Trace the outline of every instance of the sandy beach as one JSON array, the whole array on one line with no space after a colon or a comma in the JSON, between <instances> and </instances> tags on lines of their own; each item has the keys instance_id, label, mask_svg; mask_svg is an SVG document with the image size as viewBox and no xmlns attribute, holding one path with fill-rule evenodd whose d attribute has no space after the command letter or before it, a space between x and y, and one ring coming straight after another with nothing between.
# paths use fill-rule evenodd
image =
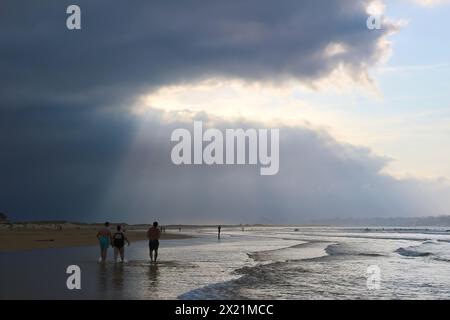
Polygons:
<instances>
[{"instance_id":1,"label":"sandy beach","mask_svg":"<svg viewBox=\"0 0 450 320\"><path fill-rule=\"evenodd\" d=\"M59 225L36 224L31 224L27 225L15 225L12 227L0 229L0 252L10 252L37 249L72 247L94 245L98 243L96 236L99 226L93 225L78 225L74 224L66 225L62 225L60 230ZM125 227L127 236L131 243L136 241L147 240L145 228L141 227L137 229L131 226L129 228ZM162 233L161 240L178 239L183 239L193 237L174 230Z\"/></svg>"},{"instance_id":2,"label":"sandy beach","mask_svg":"<svg viewBox=\"0 0 450 320\"><path fill-rule=\"evenodd\" d=\"M125 262L114 263L112 250L109 250L106 263L100 263L98 246L77 246L44 250L24 250L17 252L0 252L0 299L143 299L178 299L189 300L206 299L244 300L287 299L448 299L450 284L450 237L445 228L386 228L382 230L358 228L280 226L276 227L252 227L244 231L239 227L225 227L219 240L214 227L190 229L186 225L181 232L174 228L168 230L167 236L190 234L196 235L190 238L161 241L157 264L150 262L147 241L137 241L125 249ZM66 286L67 276L66 270L69 265L78 265L82 271L82 290L68 290ZM382 274L377 283L381 286L375 290L368 281L368 268L378 266ZM75 238L88 239L87 244L92 243L92 233L88 229L68 231ZM56 231L46 232L42 230L34 235L55 235ZM133 234L132 227L144 230L144 226L129 226L126 231ZM16 230L18 238L23 236Z\"/></svg>"}]
</instances>

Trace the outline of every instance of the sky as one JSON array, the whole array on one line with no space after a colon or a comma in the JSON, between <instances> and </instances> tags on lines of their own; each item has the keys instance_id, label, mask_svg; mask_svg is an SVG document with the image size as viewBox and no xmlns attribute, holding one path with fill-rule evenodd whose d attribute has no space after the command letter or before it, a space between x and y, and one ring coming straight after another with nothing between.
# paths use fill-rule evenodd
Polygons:
<instances>
[{"instance_id":1,"label":"sky","mask_svg":"<svg viewBox=\"0 0 450 320\"><path fill-rule=\"evenodd\" d=\"M246 0L169 2L160 0L124 2L98 1L45 1L5 0L0 5L0 209L14 220L122 221L132 223L148 223L156 219L163 223L304 223L316 219L358 217L409 217L450 214L450 81L450 43L447 39L450 2L443 0L388 0L384 1L340 0ZM171 162L171 134L177 127L192 130L193 120L200 120L209 128L278 128L280 132L280 170L276 176L260 176L255 166L175 165ZM81 30L67 30L66 25L66 7L75 3L81 7ZM370 12L383 14L381 30L368 30L366 21Z\"/></svg>"}]
</instances>

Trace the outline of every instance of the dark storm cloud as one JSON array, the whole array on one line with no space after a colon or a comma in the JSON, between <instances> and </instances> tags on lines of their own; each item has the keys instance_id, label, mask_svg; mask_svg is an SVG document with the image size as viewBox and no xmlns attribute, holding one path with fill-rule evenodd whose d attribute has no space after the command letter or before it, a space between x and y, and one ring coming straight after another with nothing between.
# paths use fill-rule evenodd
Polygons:
<instances>
[{"instance_id":1,"label":"dark storm cloud","mask_svg":"<svg viewBox=\"0 0 450 320\"><path fill-rule=\"evenodd\" d=\"M14 219L84 219L90 214L102 193L108 186L112 174L120 163L132 136L133 125L125 115L106 114L87 108L70 109L41 106L37 108L8 108L1 111L0 124L0 144L1 148L0 165L0 206Z\"/></svg>"},{"instance_id":2,"label":"dark storm cloud","mask_svg":"<svg viewBox=\"0 0 450 320\"><path fill-rule=\"evenodd\" d=\"M365 1L355 0L302 0L246 0L208 1L202 0L176 1L77 1L82 13L82 31L68 31L65 26L65 8L73 1L14 1L3 1L0 13L0 33L1 71L0 88L3 102L9 105L17 105L17 99L31 103L35 100L52 103L83 103L91 106L119 104L137 92L164 84L215 76L237 77L252 80L277 81L281 78L288 77L310 80L325 76L341 64L350 65L356 75L377 61L380 53L376 43L390 30L388 24L382 31L369 31L366 27ZM325 48L332 43L343 43L349 51L332 57L324 55Z\"/></svg>"},{"instance_id":3,"label":"dark storm cloud","mask_svg":"<svg viewBox=\"0 0 450 320\"><path fill-rule=\"evenodd\" d=\"M311 190L303 183L312 177L286 173L297 168L289 162L278 176L259 184L260 177L244 168L232 170L206 168L202 170L173 167L166 157L170 130L161 120L150 121L145 150L153 150L143 159L129 144L136 139L136 120L128 115L127 109L137 95L162 85L213 77L229 77L255 81L276 81L291 77L307 82L326 76L340 65L350 66L355 77L365 72L365 68L376 63L382 53L376 44L390 30L370 31L365 27L366 16L363 1L352 0L302 1L295 0L159 1L75 1L82 9L82 31L68 31L65 26L65 8L74 1L39 1L7 0L0 3L0 209L15 219L63 218L73 220L93 219L110 214L135 221L148 211L164 213L169 220L184 219L184 213L200 219L210 214L210 220L219 219L213 213L249 213L249 219L274 220L272 213L280 214L280 221L294 219L295 215L321 214L332 208L343 214L365 206L367 197L357 198L350 195L354 185L348 182L340 188L330 189L329 184L336 184L346 172L358 172L350 178L364 180L375 175L377 183L382 180L370 166L381 166L376 159L366 156L357 163L347 157L344 164L339 157L328 157L331 166L314 166L314 162L286 156L284 160L324 169L329 175L318 172L321 183L311 185ZM324 148L314 131L300 133L288 131L284 138L291 142L298 138L312 148ZM331 43L343 43L348 51L334 56L324 55L325 48ZM134 165L124 172L124 164L133 160ZM302 151L311 158L314 153ZM331 201L323 201L322 194Z\"/></svg>"}]
</instances>

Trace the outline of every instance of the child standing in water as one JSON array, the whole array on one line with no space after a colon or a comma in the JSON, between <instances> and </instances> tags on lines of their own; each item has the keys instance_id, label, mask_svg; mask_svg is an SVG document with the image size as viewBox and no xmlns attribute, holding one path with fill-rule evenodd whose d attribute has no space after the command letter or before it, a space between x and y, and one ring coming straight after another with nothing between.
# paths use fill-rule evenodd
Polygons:
<instances>
[{"instance_id":1,"label":"child standing in water","mask_svg":"<svg viewBox=\"0 0 450 320\"><path fill-rule=\"evenodd\" d=\"M124 261L124 249L125 243L126 241L129 247L130 243L125 234L122 230L122 227L119 225L117 225L117 230L113 235L112 237L114 250L114 261L117 262L118 255L120 254L121 260L123 263Z\"/></svg>"}]
</instances>

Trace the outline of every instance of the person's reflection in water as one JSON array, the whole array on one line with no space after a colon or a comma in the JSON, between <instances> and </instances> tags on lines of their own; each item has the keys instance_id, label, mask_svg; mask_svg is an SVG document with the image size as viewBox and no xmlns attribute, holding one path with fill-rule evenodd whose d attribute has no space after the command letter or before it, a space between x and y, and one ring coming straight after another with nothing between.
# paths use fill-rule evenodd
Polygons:
<instances>
[{"instance_id":1,"label":"person's reflection in water","mask_svg":"<svg viewBox=\"0 0 450 320\"><path fill-rule=\"evenodd\" d=\"M103 263L100 263L98 269L98 294L100 298L107 298L108 292L108 275L107 264Z\"/></svg>"},{"instance_id":2,"label":"person's reflection in water","mask_svg":"<svg viewBox=\"0 0 450 320\"><path fill-rule=\"evenodd\" d=\"M152 298L157 298L158 294L158 289L159 285L158 280L159 274L158 265L156 264L152 264L149 266L148 273L148 277L149 281L148 286L150 290L148 291L151 292Z\"/></svg>"},{"instance_id":3,"label":"person's reflection in water","mask_svg":"<svg viewBox=\"0 0 450 320\"><path fill-rule=\"evenodd\" d=\"M122 264L115 264L113 269L112 282L114 291L115 290L119 289L123 289L124 279L124 265Z\"/></svg>"}]
</instances>

